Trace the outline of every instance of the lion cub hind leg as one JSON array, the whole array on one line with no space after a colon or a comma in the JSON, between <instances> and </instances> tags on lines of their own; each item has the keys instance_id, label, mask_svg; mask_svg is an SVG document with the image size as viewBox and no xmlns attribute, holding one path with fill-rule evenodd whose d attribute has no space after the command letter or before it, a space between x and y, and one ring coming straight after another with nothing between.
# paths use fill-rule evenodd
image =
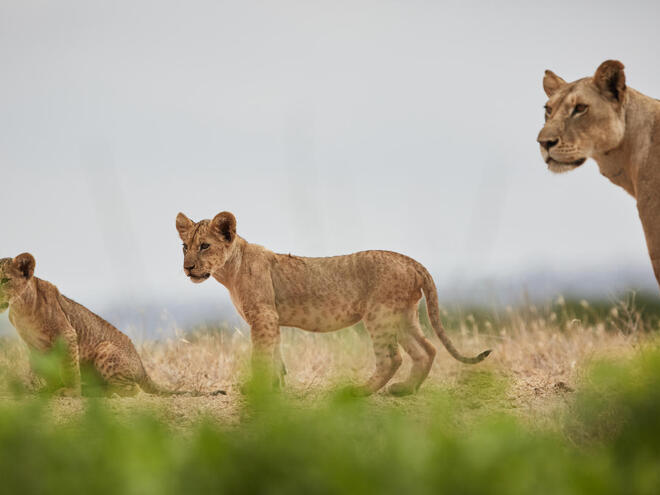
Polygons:
<instances>
[{"instance_id":1,"label":"lion cub hind leg","mask_svg":"<svg viewBox=\"0 0 660 495\"><path fill-rule=\"evenodd\" d=\"M94 366L107 385L107 395L111 396L115 394L121 396L133 396L137 394L139 390L136 380L137 376L135 363L131 362L131 359L125 356L121 349L113 343L108 341L104 341L97 345L94 360Z\"/></svg>"},{"instance_id":2,"label":"lion cub hind leg","mask_svg":"<svg viewBox=\"0 0 660 495\"><path fill-rule=\"evenodd\" d=\"M353 395L362 396L370 395L383 387L394 375L402 363L402 358L398 348L397 339L397 331L400 315L393 315L391 311L386 308L368 311L363 321L372 339L374 353L376 358L376 369L364 385L355 387L350 390Z\"/></svg>"},{"instance_id":3,"label":"lion cub hind leg","mask_svg":"<svg viewBox=\"0 0 660 495\"><path fill-rule=\"evenodd\" d=\"M399 343L412 359L412 365L409 376L406 380L391 384L388 388L389 393L399 396L411 394L418 390L421 385L428 375L432 366L436 354L436 350L432 343L425 337L421 329L416 308L407 314L399 334Z\"/></svg>"}]
</instances>

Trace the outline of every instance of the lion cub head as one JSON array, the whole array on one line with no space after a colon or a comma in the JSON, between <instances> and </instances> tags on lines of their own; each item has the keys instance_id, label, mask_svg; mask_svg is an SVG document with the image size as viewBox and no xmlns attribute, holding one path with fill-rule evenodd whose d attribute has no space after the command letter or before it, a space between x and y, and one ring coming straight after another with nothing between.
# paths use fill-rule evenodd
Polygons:
<instances>
[{"instance_id":1,"label":"lion cub head","mask_svg":"<svg viewBox=\"0 0 660 495\"><path fill-rule=\"evenodd\" d=\"M191 220L182 213L177 214L176 227L183 244L184 261L183 266L185 274L195 283L200 283L206 280L216 271L222 268L231 254L236 236L236 220L233 214L229 212L221 212L211 220L202 220L196 223Z\"/></svg>"},{"instance_id":2,"label":"lion cub head","mask_svg":"<svg viewBox=\"0 0 660 495\"><path fill-rule=\"evenodd\" d=\"M27 287L28 283L33 276L36 262L33 256L28 253L23 253L13 258L6 258L0 259L0 313L5 311L15 298L19 297Z\"/></svg>"},{"instance_id":3,"label":"lion cub head","mask_svg":"<svg viewBox=\"0 0 660 495\"><path fill-rule=\"evenodd\" d=\"M583 164L587 158L594 158L618 147L624 136L624 117L623 105L626 94L624 67L620 61L608 60L600 65L593 76L568 83L551 71L546 70L543 82L543 87L549 99L545 106L545 124L538 136L542 157L550 170L557 173L569 171Z\"/></svg>"}]
</instances>

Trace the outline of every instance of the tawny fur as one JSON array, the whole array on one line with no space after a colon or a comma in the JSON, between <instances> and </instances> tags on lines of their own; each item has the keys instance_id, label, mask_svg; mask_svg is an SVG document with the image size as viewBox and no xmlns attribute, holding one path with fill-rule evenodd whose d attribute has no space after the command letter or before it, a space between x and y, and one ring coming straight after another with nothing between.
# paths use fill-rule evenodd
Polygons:
<instances>
[{"instance_id":1,"label":"tawny fur","mask_svg":"<svg viewBox=\"0 0 660 495\"><path fill-rule=\"evenodd\" d=\"M36 261L28 252L13 258L0 259L0 313L9 308L9 320L32 352L46 353L52 349L60 338L64 344L65 356L62 377L65 386L55 392L60 395L77 396L81 395L81 365L92 365L107 385L109 394L134 395L138 392L138 386L148 393L163 395L174 393L161 388L150 379L131 340L112 325L83 306L62 295L53 284L33 276Z\"/></svg>"},{"instance_id":2,"label":"tawny fur","mask_svg":"<svg viewBox=\"0 0 660 495\"><path fill-rule=\"evenodd\" d=\"M413 364L409 377L404 381L390 385L389 392L396 394L408 394L417 390L429 373L436 352L432 343L422 334L418 316L418 305L423 293L426 298L430 321L435 331L452 356L465 363L477 363L491 353L487 350L474 358L466 358L456 350L445 333L440 320L436 288L427 270L419 262L398 253L383 251L368 251L342 256L315 258L273 253L261 246L249 243L236 234L236 220L230 212L222 212L213 219L194 222L181 213L177 216L176 226L184 245L184 270L193 282L201 282L212 276L226 287L237 310L250 326L253 346L253 364L258 361L274 374L276 384L283 384L285 370L280 353L280 326L295 327L314 332L334 331L363 321L372 339L376 361L376 370L366 384L353 391L358 394L370 394L384 386L396 372L402 361L399 345L411 356Z\"/></svg>"},{"instance_id":3,"label":"tawny fur","mask_svg":"<svg viewBox=\"0 0 660 495\"><path fill-rule=\"evenodd\" d=\"M543 83L544 89L549 99L546 106L546 123L538 137L543 158L553 172L564 172L575 168L588 158L593 158L598 164L601 174L636 198L638 211L643 227L655 277L660 285L660 102L626 86L624 67L621 62L609 60L602 63L593 76L568 83L550 71L546 71Z\"/></svg>"}]
</instances>

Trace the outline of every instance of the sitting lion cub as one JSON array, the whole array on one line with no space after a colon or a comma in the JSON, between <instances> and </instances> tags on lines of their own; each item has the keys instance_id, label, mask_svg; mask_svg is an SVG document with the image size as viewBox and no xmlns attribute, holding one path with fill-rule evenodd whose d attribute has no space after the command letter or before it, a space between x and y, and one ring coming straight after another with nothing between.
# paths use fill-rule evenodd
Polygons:
<instances>
[{"instance_id":1,"label":"sitting lion cub","mask_svg":"<svg viewBox=\"0 0 660 495\"><path fill-rule=\"evenodd\" d=\"M113 326L81 305L60 294L55 285L33 276L36 261L30 253L23 253L13 259L9 258L0 259L0 313L9 308L9 320L32 351L45 352L52 349L60 338L63 342L66 356L63 374L65 386L56 391L57 395L76 396L81 395L81 382L80 365L91 365L108 387L108 392L125 396L137 394L139 385L146 393L168 395L175 393L163 389L150 379L131 340Z\"/></svg>"},{"instance_id":2,"label":"sitting lion cub","mask_svg":"<svg viewBox=\"0 0 660 495\"><path fill-rule=\"evenodd\" d=\"M439 315L436 287L428 271L419 262L398 253L383 251L366 251L348 255L323 258L301 257L274 253L258 245L249 243L236 234L236 219L232 213L222 211L211 220L194 222L180 212L176 219L176 227L183 242L184 272L194 283L201 283L211 276L227 287L235 307L250 326L253 346L253 367L257 362L272 374L274 363L278 371L275 383L282 384L285 372L279 348L280 326L289 326L315 332L334 331L363 321L372 339L376 358L376 370L366 383L353 391L359 395L368 395L384 387L403 362L398 347L402 346L414 361L408 379L389 386L389 392L397 395L410 394L417 390L429 373L436 352L434 347L421 331L417 308L423 292L426 299L430 321L439 338L452 356L463 363L478 363L492 352L488 350L473 358L466 358L457 351L445 333Z\"/></svg>"}]
</instances>

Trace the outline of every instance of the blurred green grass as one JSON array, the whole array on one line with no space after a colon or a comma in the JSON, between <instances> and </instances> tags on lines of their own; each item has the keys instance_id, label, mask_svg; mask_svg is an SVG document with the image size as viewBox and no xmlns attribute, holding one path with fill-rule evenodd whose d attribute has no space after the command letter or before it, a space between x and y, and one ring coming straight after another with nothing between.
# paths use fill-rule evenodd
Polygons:
<instances>
[{"instance_id":1,"label":"blurred green grass","mask_svg":"<svg viewBox=\"0 0 660 495\"><path fill-rule=\"evenodd\" d=\"M558 429L548 430L521 421L497 408L487 408L466 422L462 416L484 397L490 401L505 395L507 383L483 370L465 376L460 394L435 390L426 415L406 414L406 398L388 403L333 394L306 407L286 395L257 392L246 397L239 426L225 427L209 417L201 419L185 430L175 429L150 411L119 415L104 407L108 403L84 398L84 413L56 419L48 412L52 404L48 399L24 398L0 402L0 484L3 493L173 494L178 493L356 493L544 494L613 493L657 494L660 486L660 351L650 344L633 359L595 363L573 396Z\"/></svg>"}]
</instances>

